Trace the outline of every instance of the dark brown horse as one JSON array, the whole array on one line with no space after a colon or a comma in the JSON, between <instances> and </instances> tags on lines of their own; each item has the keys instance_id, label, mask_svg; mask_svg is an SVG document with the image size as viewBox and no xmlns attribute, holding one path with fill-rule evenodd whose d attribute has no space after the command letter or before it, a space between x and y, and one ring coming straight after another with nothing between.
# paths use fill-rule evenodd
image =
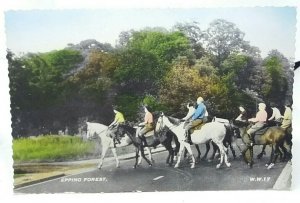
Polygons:
<instances>
[{"instance_id":1,"label":"dark brown horse","mask_svg":"<svg viewBox=\"0 0 300 203\"><path fill-rule=\"evenodd\" d=\"M151 137L146 138L146 145L143 144L143 142L142 138L138 137L136 137L136 129L128 125L119 125L119 130L121 134L126 133L128 137L132 140L133 144L136 148L136 161L134 167L135 168L137 167L139 154L141 151L141 155L151 167L153 165L152 164L150 160L145 157L144 151L144 147L156 147L160 144L161 144L166 148L169 153L166 162L170 166L172 166L174 158L174 155L178 152L179 148L179 143L177 138L174 133L168 130L163 130L158 133L154 133L154 136L149 136ZM172 141L174 141L176 146L175 151L172 146Z\"/></svg>"},{"instance_id":2,"label":"dark brown horse","mask_svg":"<svg viewBox=\"0 0 300 203\"><path fill-rule=\"evenodd\" d=\"M283 150L285 154L290 154L290 149L288 150L284 145L288 140L288 136L286 136L286 134L285 130L280 127L276 126L272 126L265 130L262 134L256 135L254 137L254 145L270 145L272 148L272 150L269 163L267 164L266 165L269 169L273 167L280 153L279 148ZM252 168L253 164L253 146L250 145L251 141L250 137L247 133L247 130L253 125L245 122L235 122L235 125L239 127L240 131L240 135L243 141L246 145L247 147L243 151L242 153L247 164ZM250 160L248 160L248 159L245 155L249 150L250 152Z\"/></svg>"}]
</instances>

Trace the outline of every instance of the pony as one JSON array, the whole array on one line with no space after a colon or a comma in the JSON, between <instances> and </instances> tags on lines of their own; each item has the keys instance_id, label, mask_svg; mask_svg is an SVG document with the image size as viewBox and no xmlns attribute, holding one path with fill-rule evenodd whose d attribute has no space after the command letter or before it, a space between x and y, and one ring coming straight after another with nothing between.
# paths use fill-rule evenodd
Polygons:
<instances>
[{"instance_id":1,"label":"pony","mask_svg":"<svg viewBox=\"0 0 300 203\"><path fill-rule=\"evenodd\" d=\"M126 134L132 141L132 142L136 148L136 161L134 167L135 169L141 162L141 158L139 162L138 160L139 154L146 160L149 165L151 164L148 159L144 156L144 147L151 147L155 148L160 144L162 144L166 149L169 153L166 162L170 166L172 166L174 159L174 155L178 152L179 148L179 143L177 138L173 132L166 130L168 129L163 129L158 133L157 134L154 130L154 136L149 136L148 137L146 133L146 145L143 145L142 139L138 136L136 136L136 131L137 129L133 127L126 125L122 124L118 126L121 132ZM172 144L173 138L176 146L175 150L173 149Z\"/></svg>"},{"instance_id":2,"label":"pony","mask_svg":"<svg viewBox=\"0 0 300 203\"><path fill-rule=\"evenodd\" d=\"M116 152L116 147L120 147L124 147L133 144L133 142L132 138L125 134L125 136L121 139L121 143L114 146L114 142L112 138L108 136L107 137L108 129L109 131L108 126L98 123L96 123L86 122L87 126L87 139L92 139L95 135L99 137L101 141L102 152L101 155L100 161L98 165L98 169L101 169L105 156L106 153L109 148L112 152L116 161L116 167L119 168L120 166L120 162L119 160ZM146 148L148 149L149 159L152 160L151 153L150 149Z\"/></svg>"},{"instance_id":3,"label":"pony","mask_svg":"<svg viewBox=\"0 0 300 203\"><path fill-rule=\"evenodd\" d=\"M221 123L215 122L211 122L203 125L200 130L195 130L191 135L191 141L195 144L200 144L205 143L210 140L211 140L219 147L221 155L220 162L215 168L220 168L224 161L228 168L232 165L228 161L228 160L225 148L223 144L224 139L226 134L226 130L225 126ZM156 124L157 129L162 129L166 126L170 130L175 133L180 143L179 153L176 165L173 167L178 168L180 163L182 154L184 149L187 149L188 153L190 154L192 159L191 168L195 168L195 158L191 149L191 145L185 141L185 129L183 128L184 122L182 122L178 119L165 116L162 112Z\"/></svg>"},{"instance_id":4,"label":"pony","mask_svg":"<svg viewBox=\"0 0 300 203\"><path fill-rule=\"evenodd\" d=\"M254 138L254 145L250 146L251 140L248 134L247 135L247 130L251 127L251 123L249 126L249 122L235 122L234 126L235 125L239 127L241 137L246 146L242 153L244 157L245 162L252 168L253 166L253 146L258 145L270 145L272 148L270 159L266 166L269 170L270 169L274 166L279 154L280 154L279 147L283 150L284 154L286 154L291 155L290 151L285 148L284 145L288 140L288 136L286 136L286 134L285 130L278 126L274 126L267 128L262 129L262 134L260 135L255 135ZM250 151L250 160L248 160L248 159L245 155L248 150Z\"/></svg>"}]
</instances>

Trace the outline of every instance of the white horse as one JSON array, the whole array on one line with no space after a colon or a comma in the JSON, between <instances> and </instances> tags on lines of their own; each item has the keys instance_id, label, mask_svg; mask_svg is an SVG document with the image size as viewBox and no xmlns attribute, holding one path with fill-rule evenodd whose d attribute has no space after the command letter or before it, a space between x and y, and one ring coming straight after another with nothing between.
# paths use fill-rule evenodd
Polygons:
<instances>
[{"instance_id":1,"label":"white horse","mask_svg":"<svg viewBox=\"0 0 300 203\"><path fill-rule=\"evenodd\" d=\"M116 168L120 167L120 162L117 155L116 150L116 148L127 146L133 144L133 142L127 134L125 134L125 136L121 138L120 143L121 144L116 144L116 147L114 147L114 142L112 138L108 136L107 137L108 131L109 131L108 126L98 123L85 122L87 123L87 139L92 139L95 135L99 137L101 139L101 143L102 151L100 161L98 165L98 169L101 169L105 156L106 153L109 148L111 149L113 154L116 161ZM147 151L148 151L149 159L152 160L151 152L150 148L146 147ZM141 164L141 159L142 157L140 155L139 163L137 164Z\"/></svg>"},{"instance_id":2,"label":"white horse","mask_svg":"<svg viewBox=\"0 0 300 203\"><path fill-rule=\"evenodd\" d=\"M191 141L195 144L201 144L205 143L209 140L211 140L219 147L221 155L220 162L215 168L220 168L224 161L227 167L229 167L232 165L228 161L227 155L226 153L226 149L223 144L224 139L226 134L226 129L223 123L216 122L212 122L204 124L200 130L195 130L191 135ZM191 149L191 145L185 141L185 135L184 122L180 122L180 119L169 118L163 114L158 118L156 129L162 128L166 126L175 133L180 143L179 155L176 163L175 168L179 167L180 162L182 153L184 150L186 148L192 158L191 168L195 168L195 159Z\"/></svg>"}]
</instances>

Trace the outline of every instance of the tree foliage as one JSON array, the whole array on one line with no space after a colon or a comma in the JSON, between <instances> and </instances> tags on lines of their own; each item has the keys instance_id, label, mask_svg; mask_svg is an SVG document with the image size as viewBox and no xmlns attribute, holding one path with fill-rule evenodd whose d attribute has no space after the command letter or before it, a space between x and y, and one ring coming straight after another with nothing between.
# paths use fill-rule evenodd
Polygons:
<instances>
[{"instance_id":1,"label":"tree foliage","mask_svg":"<svg viewBox=\"0 0 300 203\"><path fill-rule=\"evenodd\" d=\"M77 44L68 44L65 49L42 53L30 53L18 57L8 50L7 56L9 67L13 136L27 136L55 132L68 127L71 133L77 133L83 127L86 120L109 124L113 119L112 105L117 105L127 121L139 122L143 119L144 113L142 105L149 105L153 111L163 111L170 115L183 117L186 113L186 103L196 102L197 97L202 96L207 107L209 115L231 119L237 117L239 105L244 106L250 114L255 114L257 102L274 103L279 106L292 101L292 95L293 73L290 61L277 50L271 50L268 56L263 59L260 55L260 50L244 40L245 34L233 23L218 18L210 24L206 30L201 29L199 22L187 23L178 23L170 30L161 27L147 28L140 30L129 30L120 33L117 47L91 39L84 40Z\"/></svg>"}]
</instances>

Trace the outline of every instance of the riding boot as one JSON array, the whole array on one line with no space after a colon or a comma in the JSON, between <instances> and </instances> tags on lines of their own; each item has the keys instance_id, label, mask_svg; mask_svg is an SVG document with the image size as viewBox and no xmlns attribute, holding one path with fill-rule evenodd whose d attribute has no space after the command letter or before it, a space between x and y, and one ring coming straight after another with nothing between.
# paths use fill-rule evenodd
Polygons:
<instances>
[{"instance_id":1,"label":"riding boot","mask_svg":"<svg viewBox=\"0 0 300 203\"><path fill-rule=\"evenodd\" d=\"M189 130L187 130L185 134L185 142L192 144L191 143L191 139Z\"/></svg>"},{"instance_id":2,"label":"riding boot","mask_svg":"<svg viewBox=\"0 0 300 203\"><path fill-rule=\"evenodd\" d=\"M250 140L250 146L252 147L254 144L254 135L255 137L254 132L253 134L249 134Z\"/></svg>"},{"instance_id":3,"label":"riding boot","mask_svg":"<svg viewBox=\"0 0 300 203\"><path fill-rule=\"evenodd\" d=\"M116 136L115 139L118 144L121 144L119 136Z\"/></svg>"},{"instance_id":4,"label":"riding boot","mask_svg":"<svg viewBox=\"0 0 300 203\"><path fill-rule=\"evenodd\" d=\"M143 136L142 141L144 146L147 146L147 142L145 137L143 135L142 138Z\"/></svg>"},{"instance_id":5,"label":"riding boot","mask_svg":"<svg viewBox=\"0 0 300 203\"><path fill-rule=\"evenodd\" d=\"M116 140L118 139L114 138L113 139L114 148L116 148L116 143L117 145Z\"/></svg>"}]
</instances>

